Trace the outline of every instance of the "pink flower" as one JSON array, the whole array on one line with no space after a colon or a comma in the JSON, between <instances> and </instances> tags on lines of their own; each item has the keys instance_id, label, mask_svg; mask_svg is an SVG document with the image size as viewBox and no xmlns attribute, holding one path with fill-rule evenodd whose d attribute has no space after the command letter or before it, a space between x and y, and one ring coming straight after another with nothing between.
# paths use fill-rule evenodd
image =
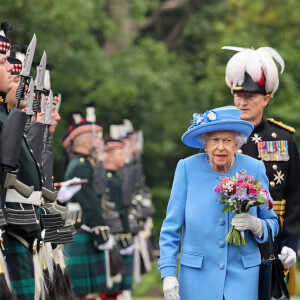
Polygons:
<instances>
[{"instance_id":1,"label":"pink flower","mask_svg":"<svg viewBox=\"0 0 300 300\"><path fill-rule=\"evenodd\" d=\"M218 193L222 190L221 186L217 185L219 186L216 186L214 191Z\"/></svg>"},{"instance_id":2,"label":"pink flower","mask_svg":"<svg viewBox=\"0 0 300 300\"><path fill-rule=\"evenodd\" d=\"M245 181L241 180L238 180L237 185L240 186L241 186L241 184Z\"/></svg>"},{"instance_id":3,"label":"pink flower","mask_svg":"<svg viewBox=\"0 0 300 300\"><path fill-rule=\"evenodd\" d=\"M238 185L242 188L247 188L249 184L247 182L243 181L239 184L238 182Z\"/></svg>"},{"instance_id":4,"label":"pink flower","mask_svg":"<svg viewBox=\"0 0 300 300\"><path fill-rule=\"evenodd\" d=\"M272 200L269 199L268 202L269 209L270 211L273 207L273 203Z\"/></svg>"},{"instance_id":5,"label":"pink flower","mask_svg":"<svg viewBox=\"0 0 300 300\"><path fill-rule=\"evenodd\" d=\"M256 185L250 184L249 185L249 189L256 189L255 186Z\"/></svg>"},{"instance_id":6,"label":"pink flower","mask_svg":"<svg viewBox=\"0 0 300 300\"><path fill-rule=\"evenodd\" d=\"M250 195L256 196L257 194L257 190L255 189L250 189L249 192Z\"/></svg>"}]
</instances>

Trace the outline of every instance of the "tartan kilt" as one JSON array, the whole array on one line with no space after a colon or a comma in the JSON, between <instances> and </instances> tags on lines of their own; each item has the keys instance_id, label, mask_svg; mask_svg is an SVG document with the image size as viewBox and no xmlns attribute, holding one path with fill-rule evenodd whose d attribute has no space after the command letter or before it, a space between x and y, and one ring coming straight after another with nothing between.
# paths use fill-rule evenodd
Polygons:
<instances>
[{"instance_id":1,"label":"tartan kilt","mask_svg":"<svg viewBox=\"0 0 300 300\"><path fill-rule=\"evenodd\" d=\"M63 249L67 270L71 280L73 290L76 295L84 295L92 293L99 293L105 290L106 286L106 280L105 257L104 251L97 250L93 245L93 240L91 234L81 230L77 230L77 234L73 235L74 241L73 243L65 244Z\"/></svg>"},{"instance_id":2,"label":"tartan kilt","mask_svg":"<svg viewBox=\"0 0 300 300\"><path fill-rule=\"evenodd\" d=\"M17 300L34 300L35 294L34 275L33 256L29 249L25 247L22 243L13 237L7 234L7 240L6 261L9 274L13 291L17 298Z\"/></svg>"},{"instance_id":3,"label":"tartan kilt","mask_svg":"<svg viewBox=\"0 0 300 300\"><path fill-rule=\"evenodd\" d=\"M125 290L132 290L133 274L133 255L125 255L121 257L123 258L125 265L125 269L123 273L122 274L122 281L120 282L114 283L112 288L108 289L108 292L117 292Z\"/></svg>"}]
</instances>

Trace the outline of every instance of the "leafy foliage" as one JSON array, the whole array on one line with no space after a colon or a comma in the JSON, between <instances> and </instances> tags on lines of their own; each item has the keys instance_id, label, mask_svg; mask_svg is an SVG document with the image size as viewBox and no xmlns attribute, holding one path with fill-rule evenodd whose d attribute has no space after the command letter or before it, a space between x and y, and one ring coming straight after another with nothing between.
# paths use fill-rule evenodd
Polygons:
<instances>
[{"instance_id":1,"label":"leafy foliage","mask_svg":"<svg viewBox=\"0 0 300 300\"><path fill-rule=\"evenodd\" d=\"M28 44L34 32L38 35L38 41L35 59L39 60L45 48L49 62L56 66L52 73L52 88L63 95L61 110L62 119L55 134L53 142L57 163L61 156L61 139L64 131L71 122L70 113L75 110L83 110L81 104L94 101L98 104L97 115L99 122L104 125L106 135L108 131L108 125L114 122L120 122L125 118L131 119L135 127L144 131L145 137L144 163L149 185L170 186L176 163L180 158L196 153L196 149L188 149L180 142L180 137L187 128L194 112L202 112L208 109L234 103L224 80L224 74L226 63L233 53L220 48L225 45L230 45L256 48L267 45L276 48L286 62L286 70L280 77L280 87L266 111L266 115L285 122L290 125L300 129L300 120L298 114L300 108L299 95L300 74L297 69L300 58L299 48L300 44L299 3L295 0L287 0L284 4L279 0L228 0L224 1L210 0L199 0L181 1L180 5L172 9L161 9L163 4L175 1L151 0L116 1L110 0L51 0L47 1L27 0L13 0L1 4L1 20L12 22L13 32L8 35L13 44ZM295 137L300 138L298 131Z\"/></svg>"}]
</instances>

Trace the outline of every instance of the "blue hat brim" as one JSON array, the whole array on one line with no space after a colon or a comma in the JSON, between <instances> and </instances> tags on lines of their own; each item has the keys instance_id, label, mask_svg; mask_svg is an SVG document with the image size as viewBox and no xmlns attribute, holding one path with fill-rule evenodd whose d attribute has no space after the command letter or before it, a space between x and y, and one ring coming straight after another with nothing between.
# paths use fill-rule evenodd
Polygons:
<instances>
[{"instance_id":1,"label":"blue hat brim","mask_svg":"<svg viewBox=\"0 0 300 300\"><path fill-rule=\"evenodd\" d=\"M227 130L239 132L247 137L250 135L254 128L254 125L250 122L242 120L233 120L229 122L228 120L216 121L199 125L193 128L188 130L183 134L181 138L182 142L188 146L195 148L204 148L204 145L199 141L198 136L201 134L209 132Z\"/></svg>"}]
</instances>

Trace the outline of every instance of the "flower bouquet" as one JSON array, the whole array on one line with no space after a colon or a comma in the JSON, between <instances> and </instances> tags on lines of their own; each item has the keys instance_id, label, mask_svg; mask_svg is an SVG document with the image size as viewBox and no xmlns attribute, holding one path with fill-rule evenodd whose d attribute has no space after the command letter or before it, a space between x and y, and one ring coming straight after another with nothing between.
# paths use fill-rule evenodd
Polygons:
<instances>
[{"instance_id":1,"label":"flower bouquet","mask_svg":"<svg viewBox=\"0 0 300 300\"><path fill-rule=\"evenodd\" d=\"M246 175L246 171L242 170L239 175L237 172L236 176L230 177L224 177L220 182L215 188L215 192L221 197L218 199L219 203L226 203L222 211L225 214L230 211L237 214L243 213L247 213L251 207L258 206L262 209L267 205L270 210L273 206L272 199L266 190L262 188L262 186L260 182L252 176ZM236 245L246 245L247 243L243 231L238 231L232 225L225 240L229 243L232 243Z\"/></svg>"}]
</instances>

